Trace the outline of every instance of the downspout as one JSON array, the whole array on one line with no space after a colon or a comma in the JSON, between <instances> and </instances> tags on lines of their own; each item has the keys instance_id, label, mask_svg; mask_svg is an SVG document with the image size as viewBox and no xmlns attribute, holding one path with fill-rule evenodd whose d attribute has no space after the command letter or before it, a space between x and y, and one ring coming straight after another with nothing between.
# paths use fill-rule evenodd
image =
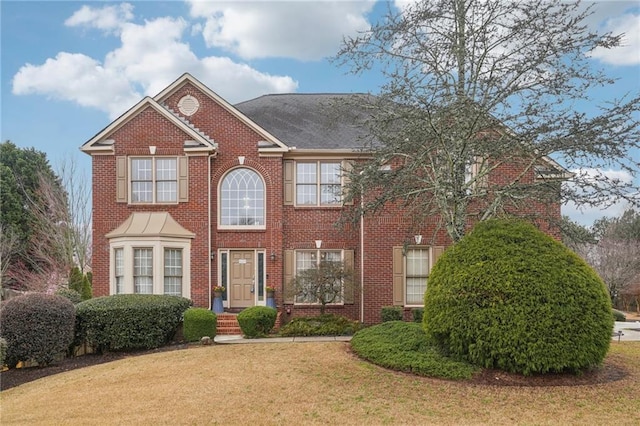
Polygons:
<instances>
[{"instance_id":1,"label":"downspout","mask_svg":"<svg viewBox=\"0 0 640 426\"><path fill-rule=\"evenodd\" d=\"M212 235L211 230L211 162L214 154L208 155L208 169L207 178L208 184L207 188L208 212L208 250L207 254L208 262L208 309L213 309L212 302L212 269L211 265L213 260L211 257L212 249L211 239Z\"/></svg>"},{"instance_id":2,"label":"downspout","mask_svg":"<svg viewBox=\"0 0 640 426\"><path fill-rule=\"evenodd\" d=\"M363 196L364 192L362 186L360 197L360 209L361 207L360 216L360 253L361 257L360 262L360 296L361 300L360 313L360 321L362 325L364 322L364 261L365 257L364 244L364 205Z\"/></svg>"}]
</instances>

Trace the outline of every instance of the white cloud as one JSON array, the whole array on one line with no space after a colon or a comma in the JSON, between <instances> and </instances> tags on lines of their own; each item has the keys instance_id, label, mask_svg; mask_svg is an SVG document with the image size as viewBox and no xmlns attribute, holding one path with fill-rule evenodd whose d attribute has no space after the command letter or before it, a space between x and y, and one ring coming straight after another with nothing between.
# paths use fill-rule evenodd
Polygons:
<instances>
[{"instance_id":1,"label":"white cloud","mask_svg":"<svg viewBox=\"0 0 640 426\"><path fill-rule=\"evenodd\" d=\"M65 25L71 27L81 26L90 28L94 28L109 32L119 29L124 23L130 21L134 18L132 5L128 3L123 3L119 5L106 6L102 8L95 8L87 6L83 6L64 22Z\"/></svg>"},{"instance_id":2,"label":"white cloud","mask_svg":"<svg viewBox=\"0 0 640 426\"><path fill-rule=\"evenodd\" d=\"M596 49L592 52L592 57L596 58L605 63L616 65L635 65L640 64L640 13L627 13L622 15L606 20L604 27L604 31L611 32L615 35L624 34L621 42L621 46L609 49L600 48Z\"/></svg>"},{"instance_id":3,"label":"white cloud","mask_svg":"<svg viewBox=\"0 0 640 426\"><path fill-rule=\"evenodd\" d=\"M30 64L23 65L13 79L13 93L17 95L37 94L46 95L55 99L72 101L82 106L97 108L111 113L112 117L117 116L133 105L139 98L131 86L130 81L116 70L103 67L95 60L85 55L60 52L53 58L47 59L44 64L38 66Z\"/></svg>"},{"instance_id":4,"label":"white cloud","mask_svg":"<svg viewBox=\"0 0 640 426\"><path fill-rule=\"evenodd\" d=\"M285 57L306 60L317 60L333 54L337 51L344 36L355 36L357 32L368 29L370 25L365 15L373 9L374 2L370 0L350 2L340 1L310 1L288 2L261 1L253 2L227 2L189 1L191 16L205 19L206 23L202 29L202 34L208 47L216 47L224 49L246 59L276 57Z\"/></svg>"},{"instance_id":5,"label":"white cloud","mask_svg":"<svg viewBox=\"0 0 640 426\"><path fill-rule=\"evenodd\" d=\"M593 206L579 206L572 202L568 202L562 206L562 214L568 216L573 220L583 225L588 226L592 225L594 221L604 216L613 217L620 216L629 206L628 202L624 201ZM632 182L634 178L630 173L620 170L606 170L587 168L570 170L583 180L596 182L599 177L604 177L608 179L616 179L623 183L628 183Z\"/></svg>"},{"instance_id":6,"label":"white cloud","mask_svg":"<svg viewBox=\"0 0 640 426\"><path fill-rule=\"evenodd\" d=\"M78 53L61 52L39 65L27 64L21 67L13 79L13 93L17 95L37 94L68 101L107 112L112 119L116 118L146 95L153 96L185 72L189 72L224 98L233 103L268 93L294 92L298 85L291 77L270 75L223 57L198 57L182 39L185 31L190 25L182 18L165 17L146 21L142 24L117 20L99 19L105 16L114 16L112 11L107 13L105 9L111 10L115 6L108 6L102 9L81 9L72 16L74 25L85 24L105 30L113 30L117 23L120 45L108 53L103 61Z\"/></svg>"}]
</instances>

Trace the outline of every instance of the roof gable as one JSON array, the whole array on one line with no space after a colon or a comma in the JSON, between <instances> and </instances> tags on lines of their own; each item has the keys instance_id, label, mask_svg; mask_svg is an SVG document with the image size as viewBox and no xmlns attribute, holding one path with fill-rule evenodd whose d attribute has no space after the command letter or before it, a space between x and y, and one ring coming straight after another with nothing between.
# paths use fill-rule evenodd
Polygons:
<instances>
[{"instance_id":1,"label":"roof gable","mask_svg":"<svg viewBox=\"0 0 640 426\"><path fill-rule=\"evenodd\" d=\"M157 103L162 104L175 92L188 82L219 105L233 116L258 134L265 138L265 143L261 143L258 148L262 152L285 152L289 151L289 146L257 123L234 106L229 103L187 72L180 77L155 96L154 99Z\"/></svg>"},{"instance_id":2,"label":"roof gable","mask_svg":"<svg viewBox=\"0 0 640 426\"><path fill-rule=\"evenodd\" d=\"M200 149L213 152L217 150L218 146L214 141L196 129L185 120L177 116L166 109L153 99L149 97L146 97L126 112L81 146L80 150L88 154L97 153L112 153L114 150L114 141L109 139L110 135L130 121L146 108L150 107L182 130L192 138L196 142Z\"/></svg>"}]
</instances>

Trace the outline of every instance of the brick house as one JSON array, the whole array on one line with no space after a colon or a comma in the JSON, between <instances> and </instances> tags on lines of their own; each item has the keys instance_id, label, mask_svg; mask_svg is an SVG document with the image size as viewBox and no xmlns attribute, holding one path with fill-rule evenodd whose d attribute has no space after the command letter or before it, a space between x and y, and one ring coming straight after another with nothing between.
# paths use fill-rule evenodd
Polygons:
<instances>
[{"instance_id":1,"label":"brick house","mask_svg":"<svg viewBox=\"0 0 640 426\"><path fill-rule=\"evenodd\" d=\"M196 306L211 307L213 285L225 286L224 307L231 310L266 304L266 286L275 286L277 307L285 316L318 314L318 306L299 300L282 290L296 273L323 259L340 260L353 267L357 278L353 291L346 291L341 301L328 307L328 312L344 315L369 324L379 322L382 306L402 305L408 318L411 308L421 306L429 271L450 240L435 218L410 227L392 207L355 225L335 226L346 207L341 200L341 189L345 182L344 170L364 155L359 144L362 129L349 120L327 114L326 105L352 95L292 94L268 95L233 106L187 73L152 98L146 97L84 144L80 150L92 156L93 224L93 289L96 296L124 293L175 294L190 298ZM531 209L543 209L560 218L560 204L534 205Z\"/></svg>"}]
</instances>

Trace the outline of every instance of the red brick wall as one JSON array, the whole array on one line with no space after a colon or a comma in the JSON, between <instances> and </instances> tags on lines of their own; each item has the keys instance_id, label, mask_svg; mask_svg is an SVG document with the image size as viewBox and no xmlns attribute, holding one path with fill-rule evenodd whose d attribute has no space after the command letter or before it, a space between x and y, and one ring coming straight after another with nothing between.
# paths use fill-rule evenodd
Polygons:
<instances>
[{"instance_id":1,"label":"red brick wall","mask_svg":"<svg viewBox=\"0 0 640 426\"><path fill-rule=\"evenodd\" d=\"M423 245L450 245L450 239L436 217L408 227L399 208L392 206L380 214L363 219L364 246L360 247L360 224L339 227L335 225L343 211L339 208L316 208L283 206L283 159L275 157L258 157L257 143L264 138L190 84L186 84L166 99L165 103L177 113L177 103L186 93L195 96L200 102L200 109L187 119L219 145L217 156L211 160L211 177L208 181L208 158L204 156L189 157L189 202L176 205L136 206L115 202L115 157L122 155L149 155L148 145L158 146L156 155L183 155L183 141L192 138L149 107L108 137L115 140L115 155L94 155L93 160L94 245L93 266L95 295L109 294L109 243L103 236L118 226L134 211L167 211L183 226L196 234L191 246L191 296L196 306L209 307L209 270L211 266L212 285L217 283L218 262L210 260L208 237L211 233L211 251L223 248L264 249L267 284L277 288L276 300L279 307L283 307L282 287L284 250L315 249L315 240L322 239L322 249L353 249L357 281L354 304L327 307L327 311L360 320L360 270L364 265L364 323L379 323L381 307L392 305L392 251L394 246L413 243L413 235L423 235ZM217 229L218 185L228 171L239 166L238 156L245 156L244 167L250 167L260 174L265 182L267 205L265 230L234 231ZM560 219L560 206L556 203L528 202L512 208L523 214L549 214ZM299 305L286 305L283 319L319 313L319 308ZM509 179L521 171L516 165L499 167L489 180L495 184L501 179ZM559 231L542 220L538 226L559 238ZM212 213L211 228L208 228L208 208ZM531 181L534 177L532 171L523 179ZM276 260L270 260L271 252L276 254ZM406 318L410 318L410 310L406 309ZM207 192L210 183L211 197Z\"/></svg>"}]
</instances>

